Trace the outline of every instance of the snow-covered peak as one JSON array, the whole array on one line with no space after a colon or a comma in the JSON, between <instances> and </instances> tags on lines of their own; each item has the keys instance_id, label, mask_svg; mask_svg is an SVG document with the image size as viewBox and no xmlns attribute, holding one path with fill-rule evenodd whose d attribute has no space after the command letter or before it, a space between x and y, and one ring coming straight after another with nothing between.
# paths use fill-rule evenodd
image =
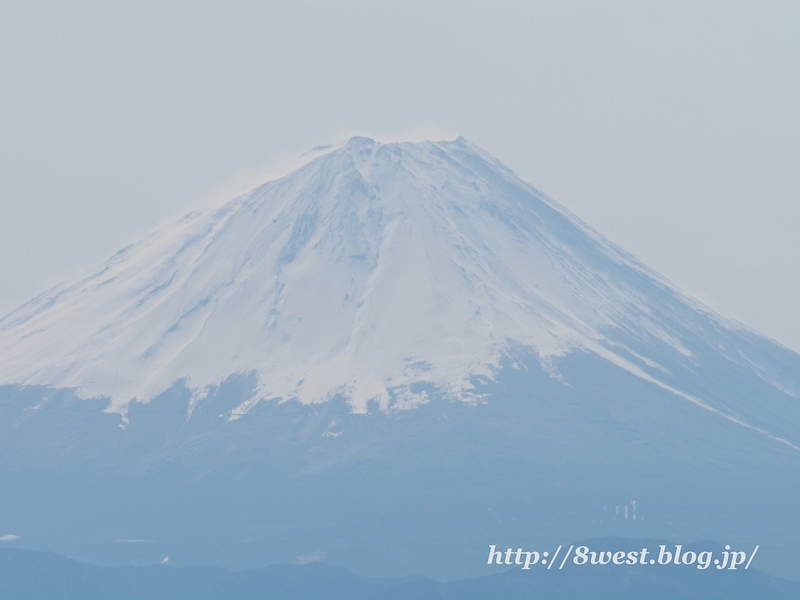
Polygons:
<instances>
[{"instance_id":1,"label":"snow-covered peak","mask_svg":"<svg viewBox=\"0 0 800 600\"><path fill-rule=\"evenodd\" d=\"M234 411L234 419L260 399L296 399L305 403L322 402L338 394L348 397L355 411L365 411L371 401L385 410L407 408L426 401L431 390L464 402L475 400L474 377L493 378L503 358L523 351L538 355L543 363L578 348L595 352L635 372L640 368L613 350L613 331L690 356L661 310L673 293L655 276L463 137L451 142L381 143L357 136L284 177L265 184L217 208L192 213L114 255L94 274L53 288L0 320L0 383L39 384L73 388L83 397L108 396L113 410L124 413L132 398L145 403L181 379L198 399L234 373L255 373L259 384L251 401Z\"/></svg>"}]
</instances>

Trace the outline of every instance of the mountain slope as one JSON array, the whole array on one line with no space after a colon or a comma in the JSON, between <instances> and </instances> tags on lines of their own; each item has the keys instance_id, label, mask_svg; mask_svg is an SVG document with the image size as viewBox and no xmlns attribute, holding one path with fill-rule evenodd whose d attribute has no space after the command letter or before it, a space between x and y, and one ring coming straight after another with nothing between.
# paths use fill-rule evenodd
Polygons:
<instances>
[{"instance_id":1,"label":"mountain slope","mask_svg":"<svg viewBox=\"0 0 800 600\"><path fill-rule=\"evenodd\" d=\"M384 410L409 408L428 401L430 394L476 402L475 380L493 380L503 358L533 351L552 374L552 358L585 349L685 399L796 447L800 441L747 405L732 409L714 397L698 397L684 379L702 366L695 345L712 350L733 368L750 370L796 399L798 357L786 351L783 365L766 362L747 340L755 336L681 296L655 275L462 137L453 142L382 144L363 138L355 138L284 178L266 184L218 208L191 214L118 253L90 276L58 286L0 320L0 383L74 388L81 397L110 397L112 411L125 414L130 401L148 402L180 380L193 392L191 407L233 374L255 373L257 383L251 397L229 413L235 420L262 399L293 399L313 404L342 394L357 412L367 412L370 400Z\"/></svg>"}]
</instances>

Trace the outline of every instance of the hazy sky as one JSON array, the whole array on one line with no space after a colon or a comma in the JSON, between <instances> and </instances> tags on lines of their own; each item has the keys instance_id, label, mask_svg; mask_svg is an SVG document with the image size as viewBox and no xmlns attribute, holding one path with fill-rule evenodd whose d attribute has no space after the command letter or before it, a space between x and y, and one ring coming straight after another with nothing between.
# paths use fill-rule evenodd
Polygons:
<instances>
[{"instance_id":1,"label":"hazy sky","mask_svg":"<svg viewBox=\"0 0 800 600\"><path fill-rule=\"evenodd\" d=\"M231 194L281 162L319 144L337 142L356 132L377 137L451 138L461 134L488 151L607 236L682 287L724 312L800 352L800 2L567 2L375 2L16 2L0 0L0 314L54 284L99 262L161 221L209 195Z\"/></svg>"}]
</instances>

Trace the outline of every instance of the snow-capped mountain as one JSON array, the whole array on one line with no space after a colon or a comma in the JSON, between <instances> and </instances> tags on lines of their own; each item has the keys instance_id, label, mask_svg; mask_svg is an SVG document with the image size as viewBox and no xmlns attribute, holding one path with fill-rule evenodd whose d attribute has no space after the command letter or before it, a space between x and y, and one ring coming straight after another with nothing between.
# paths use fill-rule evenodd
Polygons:
<instances>
[{"instance_id":1,"label":"snow-capped mountain","mask_svg":"<svg viewBox=\"0 0 800 600\"><path fill-rule=\"evenodd\" d=\"M193 392L192 406L234 373L255 373L257 385L249 399L230 412L233 420L264 399L296 399L303 403L319 403L339 394L348 399L356 412L366 412L371 401L384 410L406 409L427 401L431 393L469 402L478 397L473 383L493 379L503 358L531 352L558 378L551 360L575 350L589 351L708 410L751 427L761 427L671 384L665 355L691 369L697 328L711 324L729 333L743 330L682 297L658 277L463 137L451 142L382 144L358 136L281 179L269 182L221 206L187 215L116 254L90 275L55 287L0 320L0 383L74 388L81 397L109 397L112 411L125 414L130 401L148 402L180 380ZM722 350L733 362L751 363L742 348ZM781 374L761 369L774 385L781 386Z\"/></svg>"},{"instance_id":2,"label":"snow-capped mountain","mask_svg":"<svg viewBox=\"0 0 800 600\"><path fill-rule=\"evenodd\" d=\"M606 535L760 545L759 568L797 578L800 541L800 356L690 299L468 141L383 144L355 137L340 147L320 150L302 168L221 205L195 212L128 247L86 276L56 287L0 319L0 524L16 536L13 542L106 564L150 563L211 564L240 568L322 559L363 574L474 577L486 563L485 544L559 544Z\"/></svg>"}]
</instances>

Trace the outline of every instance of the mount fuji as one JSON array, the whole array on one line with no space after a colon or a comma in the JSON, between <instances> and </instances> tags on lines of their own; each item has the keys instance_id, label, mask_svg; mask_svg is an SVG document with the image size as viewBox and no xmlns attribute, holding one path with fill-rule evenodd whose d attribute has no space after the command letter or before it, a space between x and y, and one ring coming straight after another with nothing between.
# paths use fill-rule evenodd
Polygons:
<instances>
[{"instance_id":1,"label":"mount fuji","mask_svg":"<svg viewBox=\"0 0 800 600\"><path fill-rule=\"evenodd\" d=\"M468 141L381 144L358 136L338 147L317 148L302 168L222 204L193 212L122 250L89 274L56 286L0 319L0 473L8 483L0 501L19 541L105 564L152 560L167 553L180 563L204 562L242 568L274 561L323 559L365 574L449 577L475 574L487 544L539 540L559 542L596 535L732 540L763 545L772 572L799 577L800 485L800 356L692 299Z\"/></svg>"}]
</instances>

